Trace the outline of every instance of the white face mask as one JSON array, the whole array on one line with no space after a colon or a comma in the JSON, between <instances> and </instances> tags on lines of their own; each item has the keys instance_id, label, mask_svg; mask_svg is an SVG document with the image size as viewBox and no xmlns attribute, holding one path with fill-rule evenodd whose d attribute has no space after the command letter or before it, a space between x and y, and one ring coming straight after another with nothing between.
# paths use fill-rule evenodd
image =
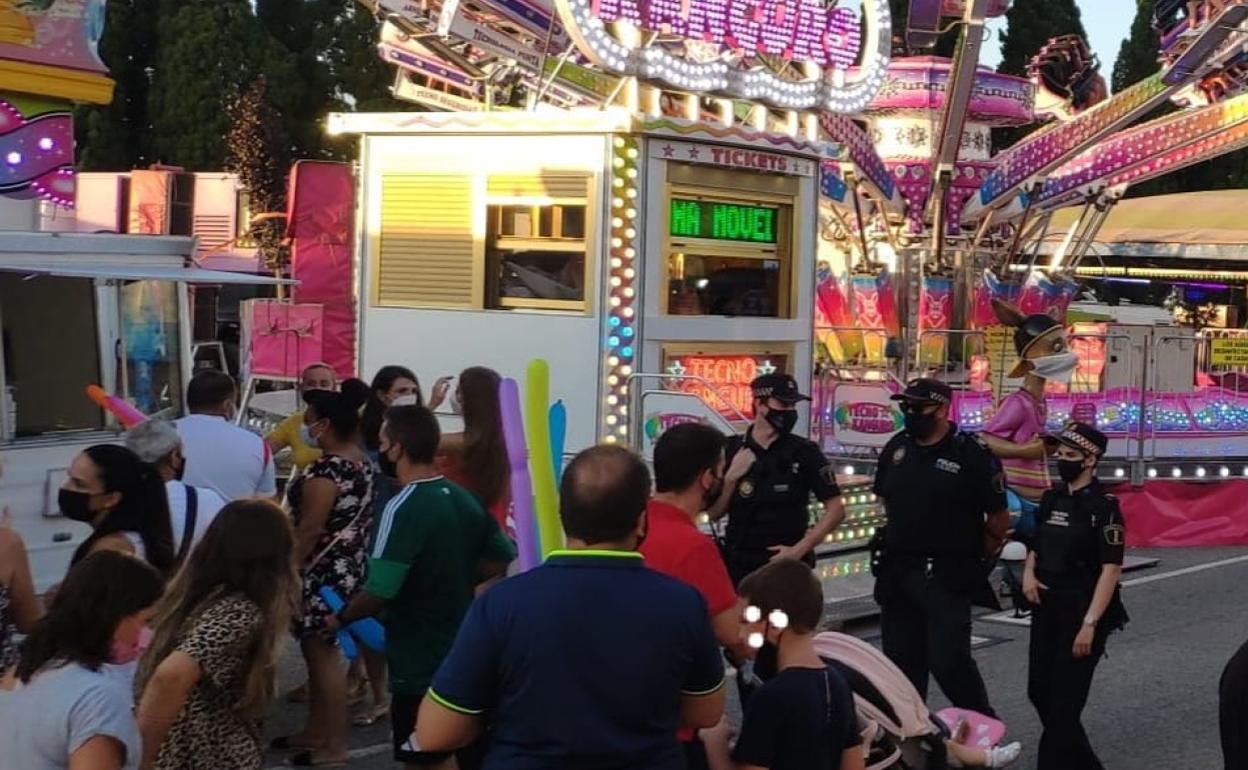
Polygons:
<instances>
[{"instance_id":1,"label":"white face mask","mask_svg":"<svg viewBox=\"0 0 1248 770\"><path fill-rule=\"evenodd\" d=\"M1070 382L1078 363L1078 359L1075 353L1068 351L1062 353L1031 359L1032 369L1031 373L1041 378L1066 384Z\"/></svg>"},{"instance_id":2,"label":"white face mask","mask_svg":"<svg viewBox=\"0 0 1248 770\"><path fill-rule=\"evenodd\" d=\"M453 414L462 415L462 405L458 397L458 393L452 390L447 399L448 404Z\"/></svg>"}]
</instances>

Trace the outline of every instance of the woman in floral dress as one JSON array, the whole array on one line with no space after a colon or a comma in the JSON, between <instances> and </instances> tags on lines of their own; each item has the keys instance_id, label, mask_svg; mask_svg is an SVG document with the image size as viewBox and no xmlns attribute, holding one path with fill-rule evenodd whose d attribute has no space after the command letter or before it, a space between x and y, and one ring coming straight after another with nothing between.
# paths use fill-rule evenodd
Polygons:
<instances>
[{"instance_id":1,"label":"woman in floral dress","mask_svg":"<svg viewBox=\"0 0 1248 770\"><path fill-rule=\"evenodd\" d=\"M347 685L334 632L328 630L326 620L333 614L321 596L321 588L328 587L346 602L363 586L367 566L368 540L372 527L373 467L361 448L358 410L363 404L355 388L343 392L309 391L304 394L305 403L304 443L318 446L324 453L293 482L289 495L295 527L295 555L303 580L300 614L294 625L309 671L309 718L303 733L275 740L273 748L301 750L290 761L297 766L323 766L344 762L347 757Z\"/></svg>"}]
</instances>

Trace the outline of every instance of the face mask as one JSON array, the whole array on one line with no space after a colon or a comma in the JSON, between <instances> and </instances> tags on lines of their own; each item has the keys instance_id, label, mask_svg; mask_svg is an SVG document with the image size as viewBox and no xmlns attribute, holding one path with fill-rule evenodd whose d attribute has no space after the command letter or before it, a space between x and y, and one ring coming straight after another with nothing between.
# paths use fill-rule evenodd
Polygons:
<instances>
[{"instance_id":1,"label":"face mask","mask_svg":"<svg viewBox=\"0 0 1248 770\"><path fill-rule=\"evenodd\" d=\"M462 404L456 392L452 391L448 397L448 405L452 412L457 415L462 415Z\"/></svg>"},{"instance_id":2,"label":"face mask","mask_svg":"<svg viewBox=\"0 0 1248 770\"><path fill-rule=\"evenodd\" d=\"M186 468L186 463L185 458L178 467L174 473L176 481L182 481L184 477Z\"/></svg>"},{"instance_id":3,"label":"face mask","mask_svg":"<svg viewBox=\"0 0 1248 770\"><path fill-rule=\"evenodd\" d=\"M719 498L722 492L723 486L723 479L718 476L714 478L714 484L704 492L703 505L703 510L709 510Z\"/></svg>"},{"instance_id":4,"label":"face mask","mask_svg":"<svg viewBox=\"0 0 1248 770\"><path fill-rule=\"evenodd\" d=\"M317 441L318 437L313 435L310 425L304 424L300 426L300 436L301 440L306 446L314 448L318 446Z\"/></svg>"},{"instance_id":5,"label":"face mask","mask_svg":"<svg viewBox=\"0 0 1248 770\"><path fill-rule=\"evenodd\" d=\"M1032 369L1031 373L1041 378L1058 382L1065 384L1070 382L1078 362L1077 356L1072 352L1067 352L1031 359Z\"/></svg>"},{"instance_id":6,"label":"face mask","mask_svg":"<svg viewBox=\"0 0 1248 770\"><path fill-rule=\"evenodd\" d=\"M397 469L397 462L390 459L388 455L393 446L379 451L378 460L379 469L383 475L392 478L397 478L398 474Z\"/></svg>"},{"instance_id":7,"label":"face mask","mask_svg":"<svg viewBox=\"0 0 1248 770\"><path fill-rule=\"evenodd\" d=\"M127 644L113 640L110 656L110 662L114 664L123 665L137 661L146 651L150 645L154 634L149 627L143 627L134 642Z\"/></svg>"},{"instance_id":8,"label":"face mask","mask_svg":"<svg viewBox=\"0 0 1248 770\"><path fill-rule=\"evenodd\" d=\"M904 428L907 434L916 440L921 441L926 440L932 436L935 431L937 418L935 414L925 414L911 411L904 414Z\"/></svg>"},{"instance_id":9,"label":"face mask","mask_svg":"<svg viewBox=\"0 0 1248 770\"><path fill-rule=\"evenodd\" d=\"M791 433L796 425L798 418L797 410L782 410L770 409L764 419L779 435L787 435Z\"/></svg>"},{"instance_id":10,"label":"face mask","mask_svg":"<svg viewBox=\"0 0 1248 770\"><path fill-rule=\"evenodd\" d=\"M1067 484L1072 483L1082 475L1085 469L1082 460L1058 460L1057 465L1060 478Z\"/></svg>"},{"instance_id":11,"label":"face mask","mask_svg":"<svg viewBox=\"0 0 1248 770\"><path fill-rule=\"evenodd\" d=\"M90 499L92 495L88 493L65 489L60 489L58 495L58 506L62 514L67 518L74 521L89 523L94 519L95 513L90 508Z\"/></svg>"}]
</instances>

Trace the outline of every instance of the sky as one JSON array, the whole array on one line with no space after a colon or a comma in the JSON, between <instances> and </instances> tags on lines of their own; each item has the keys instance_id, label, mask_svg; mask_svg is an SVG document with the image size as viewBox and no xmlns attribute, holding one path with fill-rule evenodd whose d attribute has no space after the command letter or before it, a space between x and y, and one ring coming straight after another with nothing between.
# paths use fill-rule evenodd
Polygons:
<instances>
[{"instance_id":1,"label":"sky","mask_svg":"<svg viewBox=\"0 0 1248 770\"><path fill-rule=\"evenodd\" d=\"M1088 32L1090 45L1101 61L1101 74L1109 81L1122 42L1128 35L1136 10L1135 0L1078 0L1084 28ZM985 43L982 64L995 68L1000 60L1000 31L1004 26L1004 18L991 21L988 27L994 31L993 38Z\"/></svg>"}]
</instances>

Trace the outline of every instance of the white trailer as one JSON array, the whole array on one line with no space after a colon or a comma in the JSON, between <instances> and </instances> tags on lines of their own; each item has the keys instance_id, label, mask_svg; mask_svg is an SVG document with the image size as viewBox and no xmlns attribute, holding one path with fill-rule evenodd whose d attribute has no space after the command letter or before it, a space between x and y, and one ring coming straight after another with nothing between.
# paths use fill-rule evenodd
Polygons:
<instances>
[{"instance_id":1,"label":"white trailer","mask_svg":"<svg viewBox=\"0 0 1248 770\"><path fill-rule=\"evenodd\" d=\"M0 486L0 504L8 508L29 550L36 582L41 588L62 578L71 553L89 532L87 527L60 516L56 496L72 458L86 446L121 440L117 423L85 397L85 386L98 383L107 391L122 395L146 413L172 418L182 416L184 387L191 374L189 284L269 283L268 278L193 267L195 238L19 232L0 232L0 389L5 407L0 413L0 457L4 462Z\"/></svg>"},{"instance_id":2,"label":"white trailer","mask_svg":"<svg viewBox=\"0 0 1248 770\"><path fill-rule=\"evenodd\" d=\"M613 109L551 112L340 114L330 116L330 132L359 135L361 143L355 274L358 293L360 372L369 377L384 364L407 364L427 388L438 377L480 363L522 383L528 361L544 357L552 369L552 395L567 404L569 452L603 440L646 446L664 425L688 418L738 422L749 406L748 381L761 372L784 371L810 383L820 148L796 135L756 131L717 122L654 118Z\"/></svg>"}]
</instances>

